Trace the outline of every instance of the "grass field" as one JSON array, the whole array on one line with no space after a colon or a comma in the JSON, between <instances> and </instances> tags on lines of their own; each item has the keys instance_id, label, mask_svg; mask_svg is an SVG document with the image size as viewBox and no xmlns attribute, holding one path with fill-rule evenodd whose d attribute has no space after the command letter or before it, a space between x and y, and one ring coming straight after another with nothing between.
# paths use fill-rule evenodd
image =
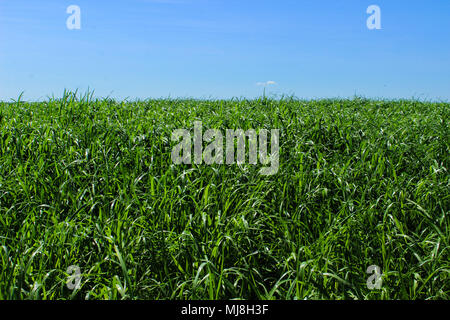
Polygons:
<instances>
[{"instance_id":1,"label":"grass field","mask_svg":"<svg viewBox=\"0 0 450 320\"><path fill-rule=\"evenodd\" d=\"M36 103L0 103L0 299L439 299L450 299L449 134L448 127L450 104L412 101L375 101L366 99L301 101L294 99L269 99L212 101L194 100L156 100L124 102L66 93L63 98ZM178 128L192 129L195 120L202 120L204 128L280 129L280 168L274 176L258 175L259 165L173 165L171 133ZM370 290L367 286L367 267L378 265L383 273L381 289ZM72 265L80 266L81 288L69 290L67 268Z\"/></svg>"}]
</instances>

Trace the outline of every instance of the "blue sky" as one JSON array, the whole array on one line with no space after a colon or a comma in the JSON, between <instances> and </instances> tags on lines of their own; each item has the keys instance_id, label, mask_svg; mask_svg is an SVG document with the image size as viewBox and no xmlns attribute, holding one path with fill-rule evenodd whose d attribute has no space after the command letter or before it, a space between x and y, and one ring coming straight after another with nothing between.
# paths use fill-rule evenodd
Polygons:
<instances>
[{"instance_id":1,"label":"blue sky","mask_svg":"<svg viewBox=\"0 0 450 320\"><path fill-rule=\"evenodd\" d=\"M23 90L26 100L42 100L51 95L61 96L64 88L85 91L88 87L95 90L96 96L109 96L121 99L173 97L220 98L261 96L264 87L261 83L273 81L265 90L270 95L294 95L300 98L349 97L356 95L377 98L417 98L427 100L450 100L450 0L421 1L391 0L270 0L117 0L113 1L91 0L0 0L0 100L16 99ZM377 4L381 10L382 30L369 30L366 25L368 5ZM81 9L81 30L68 30L66 7L77 4Z\"/></svg>"}]
</instances>

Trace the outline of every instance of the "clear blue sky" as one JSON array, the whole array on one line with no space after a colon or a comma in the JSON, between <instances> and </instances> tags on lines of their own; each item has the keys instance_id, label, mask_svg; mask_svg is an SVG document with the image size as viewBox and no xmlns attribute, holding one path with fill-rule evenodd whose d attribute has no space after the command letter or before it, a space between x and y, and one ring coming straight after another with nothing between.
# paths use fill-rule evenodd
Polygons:
<instances>
[{"instance_id":1,"label":"clear blue sky","mask_svg":"<svg viewBox=\"0 0 450 320\"><path fill-rule=\"evenodd\" d=\"M97 96L110 96L118 98L179 97L213 98L252 97L261 95L264 87L258 83L273 81L277 83L266 87L267 93L294 95L301 98L350 97L356 95L385 98L413 98L448 101L450 97L450 0L369 0L139 0L118 0L112 1L94 0L0 0L0 100L16 99L23 90L26 100L46 99L50 95L61 96L64 88L85 90L89 87L95 90ZM381 30L370 30L366 27L367 7L374 4L381 8ZM68 30L66 8L73 4L81 7L81 30Z\"/></svg>"}]
</instances>

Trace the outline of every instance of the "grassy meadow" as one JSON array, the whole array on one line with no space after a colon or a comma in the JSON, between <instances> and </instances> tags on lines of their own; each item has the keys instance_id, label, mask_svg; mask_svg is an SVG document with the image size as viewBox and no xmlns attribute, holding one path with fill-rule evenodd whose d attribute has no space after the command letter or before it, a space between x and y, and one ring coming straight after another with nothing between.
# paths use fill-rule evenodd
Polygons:
<instances>
[{"instance_id":1,"label":"grassy meadow","mask_svg":"<svg viewBox=\"0 0 450 320\"><path fill-rule=\"evenodd\" d=\"M379 101L357 98L346 100L246 99L218 100L171 99L136 101L118 101L66 93L61 99L50 98L44 102L0 102L0 299L450 299L449 128L450 104L407 100ZM279 171L273 176L258 175L261 165L174 165L171 159L171 132L180 128L192 130L194 121L201 120L205 129L280 129ZM367 267L378 265L383 273L381 289L367 288ZM80 288L69 290L67 267L77 265L81 272Z\"/></svg>"}]
</instances>

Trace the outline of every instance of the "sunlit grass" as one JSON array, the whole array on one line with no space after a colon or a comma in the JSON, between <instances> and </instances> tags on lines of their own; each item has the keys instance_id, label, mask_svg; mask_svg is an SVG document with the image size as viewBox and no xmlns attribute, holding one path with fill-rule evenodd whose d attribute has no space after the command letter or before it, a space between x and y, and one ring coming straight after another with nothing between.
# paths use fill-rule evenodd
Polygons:
<instances>
[{"instance_id":1,"label":"sunlit grass","mask_svg":"<svg viewBox=\"0 0 450 320\"><path fill-rule=\"evenodd\" d=\"M269 99L214 101L184 100L157 100L122 102L109 99L96 100L90 95L81 97L68 93L62 98L39 103L0 103L0 299L404 299L448 299L450 294L449 215L449 104L411 101L334 100L300 101L292 99L273 100ZM204 128L280 129L280 168L275 176L260 176L258 166L200 165L173 165L170 154L174 143L169 139L173 130L181 128L191 129L195 120L202 120ZM379 265L383 273L382 289L370 291L366 285L369 265ZM81 289L68 290L66 268L78 264L82 273Z\"/></svg>"}]
</instances>

